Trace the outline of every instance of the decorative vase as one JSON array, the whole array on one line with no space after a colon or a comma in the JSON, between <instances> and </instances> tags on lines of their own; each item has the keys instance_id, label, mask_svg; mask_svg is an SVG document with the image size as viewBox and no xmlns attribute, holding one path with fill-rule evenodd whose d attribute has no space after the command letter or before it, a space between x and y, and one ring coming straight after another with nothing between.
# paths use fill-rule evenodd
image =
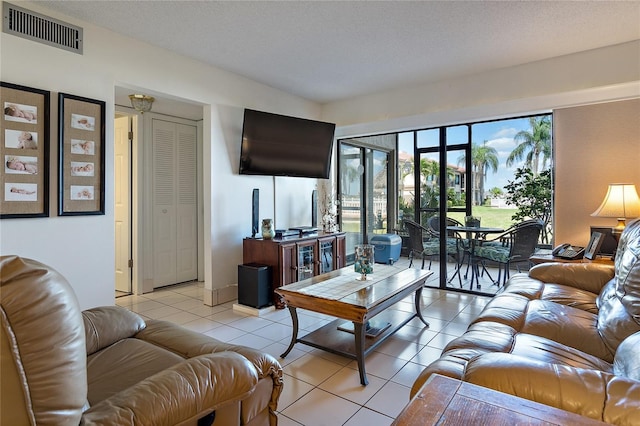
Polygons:
<instances>
[{"instance_id":1,"label":"decorative vase","mask_svg":"<svg viewBox=\"0 0 640 426\"><path fill-rule=\"evenodd\" d=\"M364 281L367 279L367 274L371 274L373 272L374 254L375 247L372 245L355 245L355 259L354 268L355 272L361 274L359 280Z\"/></svg>"},{"instance_id":2,"label":"decorative vase","mask_svg":"<svg viewBox=\"0 0 640 426\"><path fill-rule=\"evenodd\" d=\"M262 222L262 237L265 239L270 239L274 238L275 234L275 230L273 226L273 220L271 219L263 219Z\"/></svg>"}]
</instances>

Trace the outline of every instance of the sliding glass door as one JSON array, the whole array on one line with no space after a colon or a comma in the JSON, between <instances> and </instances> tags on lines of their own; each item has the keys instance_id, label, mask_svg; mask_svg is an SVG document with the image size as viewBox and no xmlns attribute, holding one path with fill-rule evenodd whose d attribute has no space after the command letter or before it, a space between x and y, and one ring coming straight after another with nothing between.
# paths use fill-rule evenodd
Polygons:
<instances>
[{"instance_id":1,"label":"sliding glass door","mask_svg":"<svg viewBox=\"0 0 640 426\"><path fill-rule=\"evenodd\" d=\"M353 139L348 142L340 140L339 153L339 209L340 229L346 233L346 245L347 263L352 263L356 245L366 243L373 234L390 232L389 213L394 211L393 206L389 206L389 184L391 177L389 170L389 152L364 146L355 145Z\"/></svg>"},{"instance_id":2,"label":"sliding glass door","mask_svg":"<svg viewBox=\"0 0 640 426\"><path fill-rule=\"evenodd\" d=\"M551 114L449 126L398 133L398 195L399 217L411 218L427 228L447 236L439 240L440 252L429 256L434 271L439 272L439 287L492 294L500 289L495 280L500 263L474 258L473 241L480 237L489 239L499 234L496 230L506 230L520 222L535 218L545 223L538 245L548 244L551 237L551 125ZM471 230L452 230L450 226L465 225L469 222L486 229L484 233ZM453 247L456 241L463 244L461 251ZM526 257L518 266L526 269ZM474 261L477 266L473 283Z\"/></svg>"}]
</instances>

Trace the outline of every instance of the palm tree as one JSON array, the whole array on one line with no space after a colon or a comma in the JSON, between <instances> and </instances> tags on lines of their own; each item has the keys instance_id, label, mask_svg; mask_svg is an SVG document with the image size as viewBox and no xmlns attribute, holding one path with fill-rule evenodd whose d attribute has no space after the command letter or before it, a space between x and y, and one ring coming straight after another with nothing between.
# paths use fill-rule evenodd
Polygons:
<instances>
[{"instance_id":1,"label":"palm tree","mask_svg":"<svg viewBox=\"0 0 640 426\"><path fill-rule=\"evenodd\" d=\"M398 184L400 197L404 197L405 187L404 181L407 176L414 174L413 166L414 168L413 162L413 158L405 160L399 160L398 170L399 174L399 180Z\"/></svg>"},{"instance_id":2,"label":"palm tree","mask_svg":"<svg viewBox=\"0 0 640 426\"><path fill-rule=\"evenodd\" d=\"M539 172L539 164L541 154L542 156L542 169L546 168L546 165L551 156L551 118L548 114L544 116L534 117L529 118L531 130L520 130L514 137L514 141L519 143L509 155L506 162L507 167L513 165L516 160L521 161L526 154L525 166L532 170L535 177Z\"/></svg>"},{"instance_id":3,"label":"palm tree","mask_svg":"<svg viewBox=\"0 0 640 426\"><path fill-rule=\"evenodd\" d=\"M420 158L420 169L421 179L425 185L428 181L433 181L432 185L437 185L439 181L439 164L437 161L431 160L427 158Z\"/></svg>"},{"instance_id":4,"label":"palm tree","mask_svg":"<svg viewBox=\"0 0 640 426\"><path fill-rule=\"evenodd\" d=\"M472 165L473 171L472 175L473 183L473 201L474 205L482 205L484 194L484 185L488 171L491 170L495 173L498 169L499 163L497 150L493 147L487 146L487 141L485 140L482 145L473 144L471 148ZM463 153L458 160L458 164L464 164L465 160L465 156Z\"/></svg>"}]
</instances>

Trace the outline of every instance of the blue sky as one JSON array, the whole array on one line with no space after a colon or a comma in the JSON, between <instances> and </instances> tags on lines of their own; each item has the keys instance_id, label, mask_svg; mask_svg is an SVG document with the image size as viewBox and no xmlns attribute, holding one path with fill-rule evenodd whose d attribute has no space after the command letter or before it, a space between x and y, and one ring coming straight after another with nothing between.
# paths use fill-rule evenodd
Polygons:
<instances>
[{"instance_id":1,"label":"blue sky","mask_svg":"<svg viewBox=\"0 0 640 426\"><path fill-rule=\"evenodd\" d=\"M482 144L485 140L487 145L496 149L498 154L499 166L497 172L489 171L486 178L485 185L486 190L495 187L504 188L509 180L513 180L514 172L522 163L506 167L506 159L516 146L513 137L521 130L530 130L529 118L520 118L476 124L472 125L472 136L474 144ZM438 130L419 131L418 139L419 146L437 146ZM448 128L448 142L457 141L466 142L467 136L466 126ZM412 132L399 134L399 150L412 154ZM460 154L451 151L448 163L456 166Z\"/></svg>"}]
</instances>

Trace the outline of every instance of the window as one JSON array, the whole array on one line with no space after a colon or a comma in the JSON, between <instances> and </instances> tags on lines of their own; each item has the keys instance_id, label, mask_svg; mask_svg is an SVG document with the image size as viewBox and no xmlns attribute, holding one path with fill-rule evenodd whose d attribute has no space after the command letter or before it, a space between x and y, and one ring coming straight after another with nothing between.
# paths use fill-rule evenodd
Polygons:
<instances>
[{"instance_id":1,"label":"window","mask_svg":"<svg viewBox=\"0 0 640 426\"><path fill-rule=\"evenodd\" d=\"M440 146L444 146L446 163L448 216L461 220L466 215L485 217L487 226L508 227L516 221L533 216L542 219L548 226L540 242L547 245L551 240L551 134L552 114L473 123L399 133L397 150L398 202L398 217L416 218L416 207L423 212L435 211L440 208L436 197L440 190L433 185L439 183ZM542 195L543 200L531 200L521 193L523 186L536 182L543 183L547 189ZM518 200L533 204L537 201L538 206L530 210ZM471 178L469 184L470 194L467 194L467 175ZM471 159L469 168L467 164L467 151ZM416 181L414 173L417 169L420 177ZM416 184L420 185L420 191L416 194ZM440 145L441 134L444 143Z\"/></svg>"}]
</instances>

